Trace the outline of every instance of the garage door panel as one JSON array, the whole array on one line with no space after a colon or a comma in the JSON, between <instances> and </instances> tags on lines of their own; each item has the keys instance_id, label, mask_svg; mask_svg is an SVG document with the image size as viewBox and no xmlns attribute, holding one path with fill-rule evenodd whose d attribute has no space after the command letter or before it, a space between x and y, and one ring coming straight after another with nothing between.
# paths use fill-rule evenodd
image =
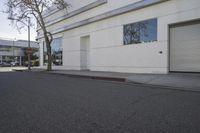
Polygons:
<instances>
[{"instance_id":1,"label":"garage door panel","mask_svg":"<svg viewBox=\"0 0 200 133\"><path fill-rule=\"evenodd\" d=\"M199 59L187 58L189 57L180 59L175 59L171 62L171 66L177 66L183 64L190 66L197 65L199 65L199 61L200 61ZM183 67L185 66L182 66L179 68Z\"/></svg>"},{"instance_id":2,"label":"garage door panel","mask_svg":"<svg viewBox=\"0 0 200 133\"><path fill-rule=\"evenodd\" d=\"M200 25L200 24L194 24L196 25L191 25L187 26L177 27L171 28L171 34L170 32L172 39L171 37L172 41L186 41L195 40L199 40L199 36L197 36L199 33L200 32L196 29L199 29Z\"/></svg>"},{"instance_id":3,"label":"garage door panel","mask_svg":"<svg viewBox=\"0 0 200 133\"><path fill-rule=\"evenodd\" d=\"M195 67L195 68L192 66L185 66L180 69L177 69L172 67L172 69L176 69L176 71L171 71L174 72L199 72L199 69ZM188 71L183 71L183 70L187 70Z\"/></svg>"},{"instance_id":4,"label":"garage door panel","mask_svg":"<svg viewBox=\"0 0 200 133\"><path fill-rule=\"evenodd\" d=\"M189 48L192 48L192 46L197 46L198 49L200 43L200 39L198 40L192 40L188 41L190 40L184 41L172 41L171 43L175 44L173 45L172 46L172 47L177 48L187 48L185 47ZM179 47L177 47L178 44ZM184 46L184 47L181 46L185 45Z\"/></svg>"},{"instance_id":5,"label":"garage door panel","mask_svg":"<svg viewBox=\"0 0 200 133\"><path fill-rule=\"evenodd\" d=\"M170 71L176 71L195 72L200 72L200 24L196 24L192 25L188 25L170 28Z\"/></svg>"}]
</instances>

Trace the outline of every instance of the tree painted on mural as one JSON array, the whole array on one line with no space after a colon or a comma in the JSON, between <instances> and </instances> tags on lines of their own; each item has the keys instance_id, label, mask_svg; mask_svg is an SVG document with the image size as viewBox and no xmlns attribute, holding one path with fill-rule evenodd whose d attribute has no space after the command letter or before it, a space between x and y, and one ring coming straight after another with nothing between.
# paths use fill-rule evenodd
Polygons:
<instances>
[{"instance_id":1,"label":"tree painted on mural","mask_svg":"<svg viewBox=\"0 0 200 133\"><path fill-rule=\"evenodd\" d=\"M70 6L69 5L65 0L7 0L6 4L7 6L7 10L4 12L8 14L8 18L12 20L13 24L15 24L19 30L20 29L23 28L24 24L28 24L26 23L30 22L30 18L35 18L39 27L40 27L43 32L43 36L46 44L47 50L48 62L47 69L48 71L52 70L52 61L51 44L53 40L53 37L51 32L49 31L48 30L45 24L44 16L44 12L48 12L48 10L50 11L52 7L55 7L59 9L60 10L66 9Z\"/></svg>"}]
</instances>

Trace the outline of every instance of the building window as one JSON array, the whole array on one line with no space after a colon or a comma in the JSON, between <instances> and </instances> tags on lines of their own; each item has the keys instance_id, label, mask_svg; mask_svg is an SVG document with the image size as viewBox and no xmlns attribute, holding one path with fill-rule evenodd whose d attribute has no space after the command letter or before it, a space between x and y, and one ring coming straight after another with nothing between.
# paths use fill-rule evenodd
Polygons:
<instances>
[{"instance_id":1,"label":"building window","mask_svg":"<svg viewBox=\"0 0 200 133\"><path fill-rule=\"evenodd\" d=\"M51 44L52 61L53 65L62 65L62 55L63 51L62 46L62 38L57 38L53 39L53 40ZM47 50L46 45L47 44L43 43L44 45L44 49L43 47L44 51L44 65L47 65L48 56L47 55Z\"/></svg>"},{"instance_id":2,"label":"building window","mask_svg":"<svg viewBox=\"0 0 200 133\"><path fill-rule=\"evenodd\" d=\"M130 44L136 44L140 43L149 42L157 41L157 19L152 19L148 20L135 23L124 25L124 38L123 36L124 43L125 45Z\"/></svg>"},{"instance_id":3,"label":"building window","mask_svg":"<svg viewBox=\"0 0 200 133\"><path fill-rule=\"evenodd\" d=\"M62 38L56 38L54 39L53 39L51 47L52 47L52 61L54 65L62 65L62 55L63 51L62 46Z\"/></svg>"}]
</instances>

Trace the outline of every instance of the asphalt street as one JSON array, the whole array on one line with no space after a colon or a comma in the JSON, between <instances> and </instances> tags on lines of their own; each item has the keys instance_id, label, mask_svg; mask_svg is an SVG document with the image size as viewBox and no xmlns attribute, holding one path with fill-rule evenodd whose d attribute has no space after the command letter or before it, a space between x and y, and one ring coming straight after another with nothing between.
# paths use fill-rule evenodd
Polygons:
<instances>
[{"instance_id":1,"label":"asphalt street","mask_svg":"<svg viewBox=\"0 0 200 133\"><path fill-rule=\"evenodd\" d=\"M57 75L34 72L9 72L5 73L0 73L0 133L200 133L200 92L184 91L150 86L138 85L99 80L79 78L69 77L61 75Z\"/></svg>"}]
</instances>

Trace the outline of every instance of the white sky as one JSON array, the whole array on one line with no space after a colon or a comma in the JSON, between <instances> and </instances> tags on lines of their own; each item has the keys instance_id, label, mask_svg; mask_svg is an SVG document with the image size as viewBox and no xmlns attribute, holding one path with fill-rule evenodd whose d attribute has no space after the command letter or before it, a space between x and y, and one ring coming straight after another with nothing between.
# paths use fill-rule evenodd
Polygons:
<instances>
[{"instance_id":1,"label":"white sky","mask_svg":"<svg viewBox=\"0 0 200 133\"><path fill-rule=\"evenodd\" d=\"M5 3L8 0L0 0L0 38L6 38L20 40L20 39L23 40L27 40L28 36L27 27L26 27L20 31L22 33L19 33L17 29L13 26L12 27L11 21L7 19L8 14L2 13L6 8ZM35 41L36 33L36 29L31 28L31 40L34 41Z\"/></svg>"}]
</instances>

